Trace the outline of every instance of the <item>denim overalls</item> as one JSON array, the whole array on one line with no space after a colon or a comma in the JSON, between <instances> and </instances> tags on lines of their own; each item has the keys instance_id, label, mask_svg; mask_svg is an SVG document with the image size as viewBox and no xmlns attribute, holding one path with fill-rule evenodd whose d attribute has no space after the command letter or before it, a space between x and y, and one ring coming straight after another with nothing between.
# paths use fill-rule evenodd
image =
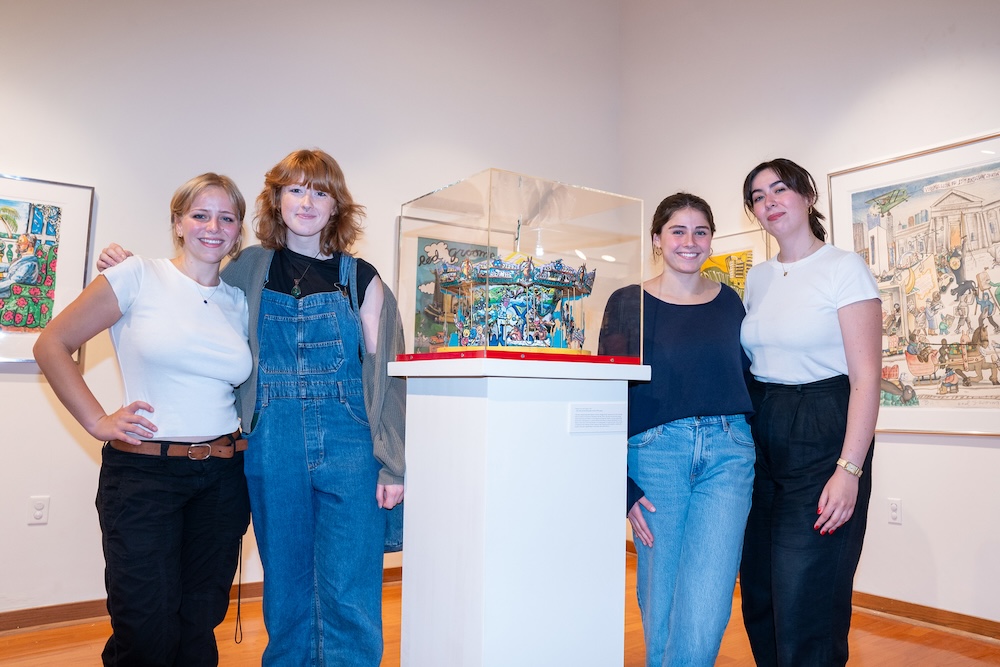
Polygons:
<instances>
[{"instance_id":1,"label":"denim overalls","mask_svg":"<svg viewBox=\"0 0 1000 667\"><path fill-rule=\"evenodd\" d=\"M260 348L256 413L245 461L255 533L264 571L264 617L270 640L263 656L263 665L379 665L382 653L381 596L385 522L376 503L375 492L380 465L375 458L364 402L359 351L361 328L348 296L338 291L308 295L299 299L264 289L262 294L259 321ZM355 258L343 255L340 284L347 285L347 275L353 280Z\"/></svg>"}]
</instances>

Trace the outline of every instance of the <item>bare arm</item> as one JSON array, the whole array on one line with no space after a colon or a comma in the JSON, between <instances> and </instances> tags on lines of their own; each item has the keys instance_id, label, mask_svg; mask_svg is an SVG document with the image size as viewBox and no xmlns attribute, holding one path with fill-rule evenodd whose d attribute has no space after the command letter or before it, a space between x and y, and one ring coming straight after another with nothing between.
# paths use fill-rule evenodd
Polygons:
<instances>
[{"instance_id":1,"label":"bare arm","mask_svg":"<svg viewBox=\"0 0 1000 667\"><path fill-rule=\"evenodd\" d=\"M382 280L377 277L369 283L365 293L364 299L359 311L366 350L372 352L376 350L380 320L380 316L384 298Z\"/></svg>"},{"instance_id":2,"label":"bare arm","mask_svg":"<svg viewBox=\"0 0 1000 667\"><path fill-rule=\"evenodd\" d=\"M118 321L122 317L114 291L105 277L99 276L61 313L48 324L39 336L33 348L35 359L59 400L90 434L100 440L119 439L134 445L140 442L132 433L150 438L156 428L149 420L135 413L140 409L152 412L152 406L138 401L108 416L85 382L80 369L72 356L83 344Z\"/></svg>"},{"instance_id":3,"label":"bare arm","mask_svg":"<svg viewBox=\"0 0 1000 667\"><path fill-rule=\"evenodd\" d=\"M837 311L845 346L850 386L846 433L840 457L862 468L874 435L879 407L881 372L881 310L878 300L872 299L848 305ZM837 465L821 495L818 510L819 517L814 527L823 534L831 533L852 518L857 499L859 479Z\"/></svg>"}]
</instances>

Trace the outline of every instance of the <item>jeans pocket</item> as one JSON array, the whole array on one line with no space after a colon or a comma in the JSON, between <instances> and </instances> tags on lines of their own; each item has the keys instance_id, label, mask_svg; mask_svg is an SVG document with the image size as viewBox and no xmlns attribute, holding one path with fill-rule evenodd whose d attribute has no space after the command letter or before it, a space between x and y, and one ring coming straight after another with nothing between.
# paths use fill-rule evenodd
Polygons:
<instances>
[{"instance_id":1,"label":"jeans pocket","mask_svg":"<svg viewBox=\"0 0 1000 667\"><path fill-rule=\"evenodd\" d=\"M348 413L352 419L363 426L370 427L370 423L362 405L360 410L358 405L353 405L351 401L346 401L345 404Z\"/></svg>"},{"instance_id":2,"label":"jeans pocket","mask_svg":"<svg viewBox=\"0 0 1000 667\"><path fill-rule=\"evenodd\" d=\"M659 433L660 427L654 427L630 437L627 442L628 447L634 449L648 446L656 437Z\"/></svg>"},{"instance_id":3,"label":"jeans pocket","mask_svg":"<svg viewBox=\"0 0 1000 667\"><path fill-rule=\"evenodd\" d=\"M356 391L352 390L341 393L340 400L345 407L348 415L356 422L366 427L370 426L364 394L360 382L355 383L346 380L342 385L347 386L356 387Z\"/></svg>"},{"instance_id":4,"label":"jeans pocket","mask_svg":"<svg viewBox=\"0 0 1000 667\"><path fill-rule=\"evenodd\" d=\"M728 433L732 441L736 444L751 448L755 446L750 427L744 418L728 422Z\"/></svg>"}]
</instances>

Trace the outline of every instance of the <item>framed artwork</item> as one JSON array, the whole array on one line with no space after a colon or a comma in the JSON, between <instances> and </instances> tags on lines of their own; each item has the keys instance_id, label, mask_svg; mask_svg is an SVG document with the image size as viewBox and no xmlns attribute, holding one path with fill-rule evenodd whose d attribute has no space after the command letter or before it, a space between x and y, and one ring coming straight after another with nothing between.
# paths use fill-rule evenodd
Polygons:
<instances>
[{"instance_id":1,"label":"framed artwork","mask_svg":"<svg viewBox=\"0 0 1000 667\"><path fill-rule=\"evenodd\" d=\"M85 284L89 255L94 191L92 187L52 182L0 174L0 369L15 370L19 364L35 364L31 349L39 333L57 313L79 295Z\"/></svg>"},{"instance_id":2,"label":"framed artwork","mask_svg":"<svg viewBox=\"0 0 1000 667\"><path fill-rule=\"evenodd\" d=\"M755 263L766 261L770 256L770 237L762 228L721 236L715 236L712 241L713 255L702 265L702 274L711 279L731 287L743 298L746 284L746 274Z\"/></svg>"},{"instance_id":3,"label":"framed artwork","mask_svg":"<svg viewBox=\"0 0 1000 667\"><path fill-rule=\"evenodd\" d=\"M1000 435L1000 229L1000 133L994 134L832 173L828 179L833 244L861 255L877 280L882 300L882 401L878 431L988 435Z\"/></svg>"},{"instance_id":4,"label":"framed artwork","mask_svg":"<svg viewBox=\"0 0 1000 667\"><path fill-rule=\"evenodd\" d=\"M415 269L416 285L415 290L414 353L428 353L434 347L456 343L449 338L458 336L457 301L453 295L442 290L440 286L440 267L442 263L461 264L472 264L497 257L497 247L478 244L419 237L416 245Z\"/></svg>"}]
</instances>

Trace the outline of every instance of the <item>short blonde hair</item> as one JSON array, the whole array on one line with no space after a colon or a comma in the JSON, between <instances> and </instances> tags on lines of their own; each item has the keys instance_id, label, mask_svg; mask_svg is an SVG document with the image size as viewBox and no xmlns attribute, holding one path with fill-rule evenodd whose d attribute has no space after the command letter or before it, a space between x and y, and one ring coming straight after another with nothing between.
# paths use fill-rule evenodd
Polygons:
<instances>
[{"instance_id":1,"label":"short blonde hair","mask_svg":"<svg viewBox=\"0 0 1000 667\"><path fill-rule=\"evenodd\" d=\"M246 211L246 204L245 199L233 180L226 176L209 172L192 178L177 189L171 200L170 206L172 231L175 223L189 211L194 201L202 192L211 187L221 188L228 196L236 212L240 226L236 242L228 254L231 258L237 256L241 250L243 239L243 230L242 226ZM183 238L179 238L175 233L171 235L179 246L183 247Z\"/></svg>"}]
</instances>

